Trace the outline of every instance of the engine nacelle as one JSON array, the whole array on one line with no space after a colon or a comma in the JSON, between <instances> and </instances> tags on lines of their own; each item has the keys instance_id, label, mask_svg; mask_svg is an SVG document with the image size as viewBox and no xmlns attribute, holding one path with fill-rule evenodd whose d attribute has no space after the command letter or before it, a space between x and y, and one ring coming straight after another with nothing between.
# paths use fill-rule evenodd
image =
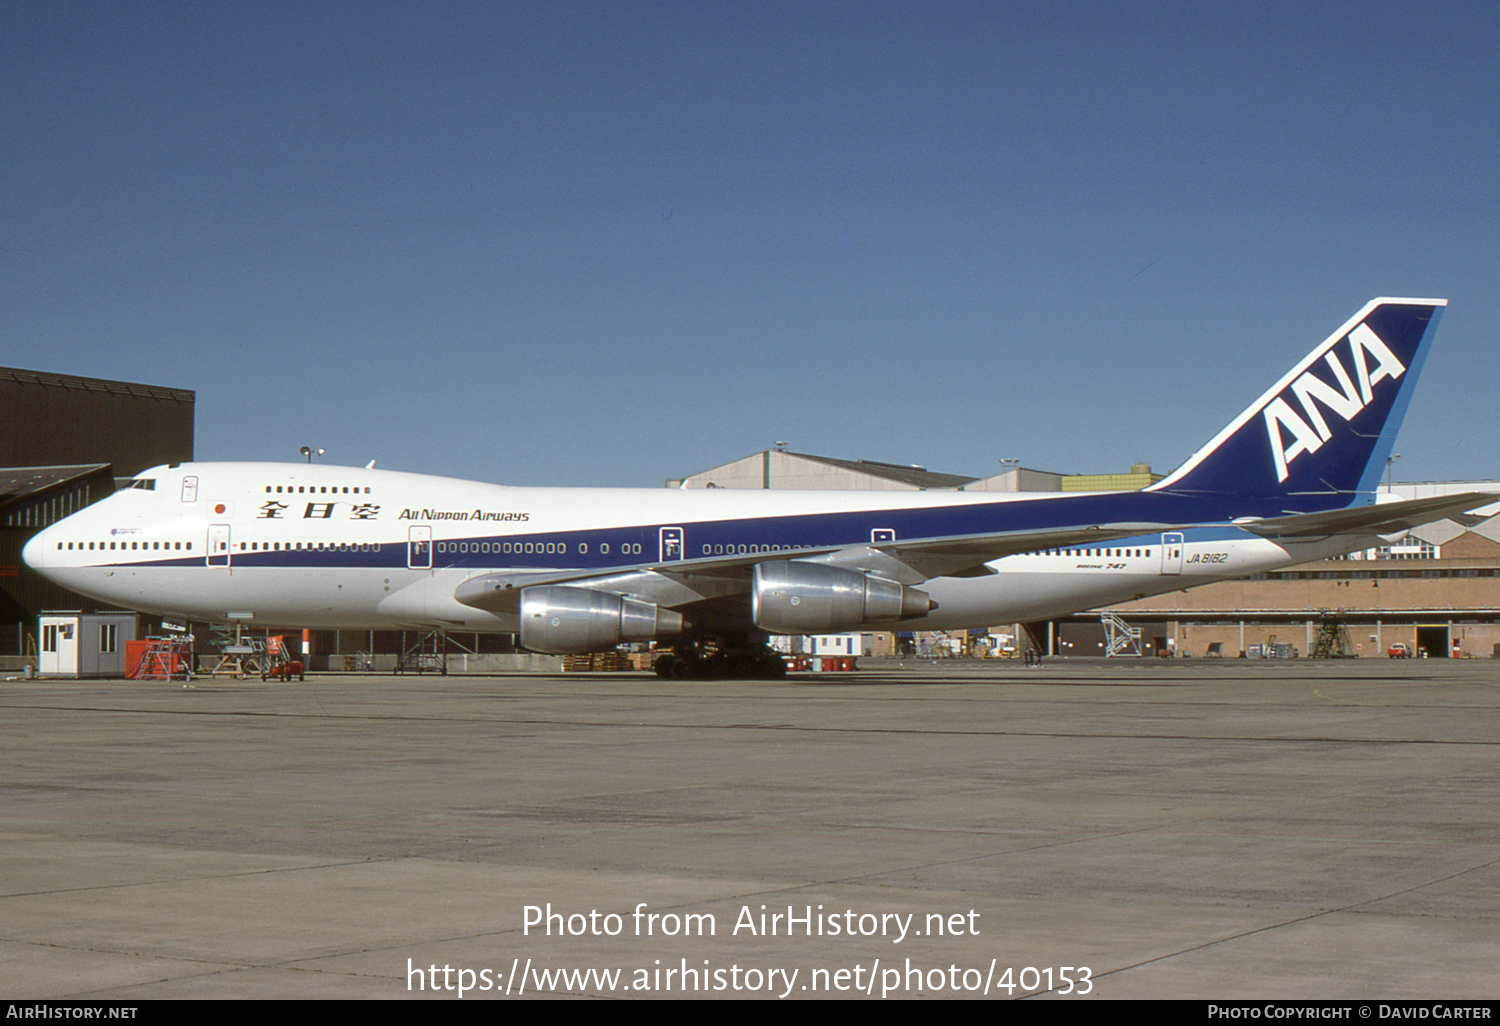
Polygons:
<instances>
[{"instance_id":1,"label":"engine nacelle","mask_svg":"<svg viewBox=\"0 0 1500 1026\"><path fill-rule=\"evenodd\" d=\"M648 603L615 594L590 589L553 585L528 587L520 591L520 642L528 650L552 654L578 654L604 650L626 641L645 641L682 632L684 620L680 614Z\"/></svg>"},{"instance_id":2,"label":"engine nacelle","mask_svg":"<svg viewBox=\"0 0 1500 1026\"><path fill-rule=\"evenodd\" d=\"M803 561L792 560L758 563L753 570L752 613L756 626L772 634L839 633L863 626L923 616L934 606L925 592L859 571Z\"/></svg>"}]
</instances>

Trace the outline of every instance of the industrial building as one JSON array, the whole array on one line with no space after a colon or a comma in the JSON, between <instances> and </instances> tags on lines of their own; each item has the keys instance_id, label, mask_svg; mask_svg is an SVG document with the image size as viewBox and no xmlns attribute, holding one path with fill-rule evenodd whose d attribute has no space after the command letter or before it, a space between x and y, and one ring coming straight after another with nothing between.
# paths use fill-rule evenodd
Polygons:
<instances>
[{"instance_id":1,"label":"industrial building","mask_svg":"<svg viewBox=\"0 0 1500 1026\"><path fill-rule=\"evenodd\" d=\"M1321 639L1346 649L1329 655L1387 657L1398 644L1414 657L1493 657L1500 652L1500 512L1499 503L1460 518L1426 524L1396 544L1271 573L1217 583L1140 600L1109 609L1140 629L1149 654L1169 653L1185 657L1265 653L1267 645L1290 646L1302 657L1316 653ZM1070 618L1053 634L1077 654L1102 654L1103 631L1097 616ZM1500 493L1500 481L1394 484L1393 493L1406 499L1476 491ZM1324 638L1324 634L1341 629L1344 637Z\"/></svg>"},{"instance_id":2,"label":"industrial building","mask_svg":"<svg viewBox=\"0 0 1500 1026\"><path fill-rule=\"evenodd\" d=\"M114 492L116 479L130 477L151 466L193 459L195 394L190 390L0 367L0 656L10 664L37 653L37 618L45 609L98 613L93 602L43 580L24 566L20 555L25 544L40 529Z\"/></svg>"},{"instance_id":3,"label":"industrial building","mask_svg":"<svg viewBox=\"0 0 1500 1026\"><path fill-rule=\"evenodd\" d=\"M921 466L859 459L851 460L792 452L780 445L682 478L667 479L665 485L673 488L872 490L940 490L1022 492L1124 491L1140 489L1161 479L1146 463L1134 464L1126 474L1068 475L1019 467L1014 460L1002 459L1005 471L986 478L935 472Z\"/></svg>"},{"instance_id":4,"label":"industrial building","mask_svg":"<svg viewBox=\"0 0 1500 1026\"><path fill-rule=\"evenodd\" d=\"M151 466L193 459L195 393L189 390L0 367L0 467L48 466L109 463L117 477L130 477Z\"/></svg>"}]
</instances>

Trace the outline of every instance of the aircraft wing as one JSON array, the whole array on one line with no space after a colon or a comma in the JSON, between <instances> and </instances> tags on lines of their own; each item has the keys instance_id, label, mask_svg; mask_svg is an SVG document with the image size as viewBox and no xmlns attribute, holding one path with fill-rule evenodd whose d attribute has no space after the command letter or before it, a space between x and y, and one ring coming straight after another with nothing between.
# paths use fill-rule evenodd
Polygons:
<instances>
[{"instance_id":1,"label":"aircraft wing","mask_svg":"<svg viewBox=\"0 0 1500 1026\"><path fill-rule=\"evenodd\" d=\"M1106 544L1112 540L1166 530L1179 530L1192 525L1156 523L1117 523L1066 528L852 545L764 551L606 569L484 573L465 581L454 591L458 602L499 614L517 613L523 588L541 585L575 585L638 598L669 609L744 594L755 564L777 561L798 560L865 572L906 585L917 585L931 578L983 576L993 572L985 564L1006 556L1047 549ZM1500 501L1500 495L1480 492L1468 493L1237 522L1234 526L1267 539L1340 535L1383 535L1403 531Z\"/></svg>"},{"instance_id":2,"label":"aircraft wing","mask_svg":"<svg viewBox=\"0 0 1500 1026\"><path fill-rule=\"evenodd\" d=\"M860 545L787 549L645 564L630 568L588 571L485 573L462 582L454 593L460 603L496 613L514 613L519 609L521 589L539 585L578 585L643 599L668 608L709 599L744 593L755 564L773 561L799 560L874 573L902 584L916 584L937 576L980 576L990 573L985 563L1005 556L1050 548L1102 544L1115 539L1166 529L1174 525L1129 523L904 541L886 541Z\"/></svg>"},{"instance_id":3,"label":"aircraft wing","mask_svg":"<svg viewBox=\"0 0 1500 1026\"><path fill-rule=\"evenodd\" d=\"M1500 501L1500 494L1477 492L1461 493L1313 513L1235 522L1236 527L1269 539L1297 536L1303 537L1352 534L1382 535L1405 531L1423 524L1459 515Z\"/></svg>"}]
</instances>

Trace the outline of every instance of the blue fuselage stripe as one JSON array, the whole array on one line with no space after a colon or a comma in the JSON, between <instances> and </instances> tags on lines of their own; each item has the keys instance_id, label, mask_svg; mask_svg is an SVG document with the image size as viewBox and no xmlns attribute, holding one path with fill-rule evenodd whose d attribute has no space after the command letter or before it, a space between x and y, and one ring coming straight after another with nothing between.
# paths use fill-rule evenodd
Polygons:
<instances>
[{"instance_id":1,"label":"blue fuselage stripe","mask_svg":"<svg viewBox=\"0 0 1500 1026\"><path fill-rule=\"evenodd\" d=\"M514 568L607 570L659 562L662 528L680 529L683 559L758 552L832 548L871 543L873 531L890 531L899 540L1058 530L1115 523L1205 524L1186 531L1189 540L1214 540L1245 535L1229 524L1213 525L1227 517L1231 503L1224 496L1198 496L1167 492L1135 492L1092 495L1070 495L1014 501L919 508L895 508L704 521L567 531L440 536L429 541L433 568L488 568L500 564ZM278 568L408 568L409 546L405 537L374 543L324 543L324 547L243 550L236 546L229 555L232 566ZM1310 496L1291 511L1286 496L1273 496L1252 504L1239 497L1232 504L1234 516L1274 516L1343 506L1348 496ZM121 560L117 565L201 567L224 562L224 556L142 561ZM1098 544L1122 547L1160 542L1160 531Z\"/></svg>"}]
</instances>

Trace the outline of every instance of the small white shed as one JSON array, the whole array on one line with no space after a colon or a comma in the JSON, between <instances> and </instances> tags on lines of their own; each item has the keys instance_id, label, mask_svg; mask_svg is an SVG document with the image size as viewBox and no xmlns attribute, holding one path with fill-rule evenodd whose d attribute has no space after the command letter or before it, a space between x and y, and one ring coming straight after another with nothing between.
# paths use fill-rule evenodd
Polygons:
<instances>
[{"instance_id":1,"label":"small white shed","mask_svg":"<svg viewBox=\"0 0 1500 1026\"><path fill-rule=\"evenodd\" d=\"M124 677L126 673L126 643L136 639L137 614L127 612L113 612L90 614L68 611L42 612L39 618L39 637L38 672L41 677Z\"/></svg>"}]
</instances>

